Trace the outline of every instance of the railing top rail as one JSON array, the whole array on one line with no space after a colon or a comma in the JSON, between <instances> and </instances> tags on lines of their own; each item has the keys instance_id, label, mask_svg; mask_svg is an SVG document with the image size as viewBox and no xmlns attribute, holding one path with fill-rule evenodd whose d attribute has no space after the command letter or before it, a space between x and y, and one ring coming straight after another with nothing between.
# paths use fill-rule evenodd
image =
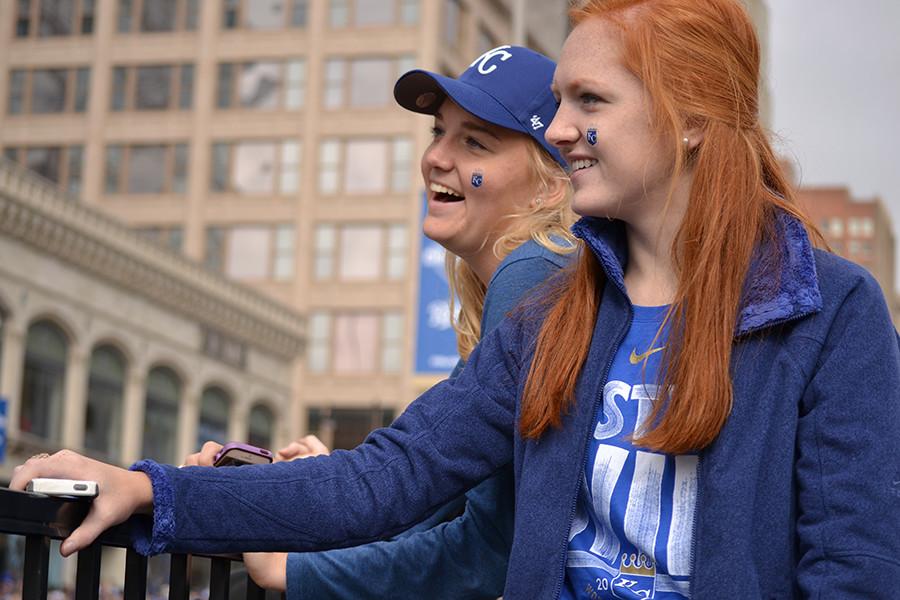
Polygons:
<instances>
[{"instance_id":1,"label":"railing top rail","mask_svg":"<svg viewBox=\"0 0 900 600\"><path fill-rule=\"evenodd\" d=\"M90 507L89 501L50 497L40 494L15 491L5 488L0 488L0 533L23 535L41 535L56 539L64 539L82 522ZM105 531L97 540L103 545L127 548L131 546L131 525L129 521Z\"/></svg>"}]
</instances>

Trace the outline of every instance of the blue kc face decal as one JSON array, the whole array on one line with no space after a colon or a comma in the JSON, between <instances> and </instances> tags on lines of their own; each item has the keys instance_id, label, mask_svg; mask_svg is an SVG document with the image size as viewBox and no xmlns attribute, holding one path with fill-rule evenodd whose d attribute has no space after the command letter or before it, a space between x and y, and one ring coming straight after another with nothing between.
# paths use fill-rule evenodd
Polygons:
<instances>
[{"instance_id":1,"label":"blue kc face decal","mask_svg":"<svg viewBox=\"0 0 900 600\"><path fill-rule=\"evenodd\" d=\"M474 188L478 188L482 186L484 179L483 174L477 171L472 173L471 183Z\"/></svg>"},{"instance_id":2,"label":"blue kc face decal","mask_svg":"<svg viewBox=\"0 0 900 600\"><path fill-rule=\"evenodd\" d=\"M586 133L586 138L587 142L591 145L596 145L597 141L597 132L595 128L589 128Z\"/></svg>"}]
</instances>

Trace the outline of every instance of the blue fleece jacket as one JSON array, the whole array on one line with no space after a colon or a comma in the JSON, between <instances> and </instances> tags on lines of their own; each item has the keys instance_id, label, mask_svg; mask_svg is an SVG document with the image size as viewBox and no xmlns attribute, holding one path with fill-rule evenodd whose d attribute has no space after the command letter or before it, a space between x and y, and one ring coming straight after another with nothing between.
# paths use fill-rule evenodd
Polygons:
<instances>
[{"instance_id":1,"label":"blue fleece jacket","mask_svg":"<svg viewBox=\"0 0 900 600\"><path fill-rule=\"evenodd\" d=\"M438 599L495 598L503 593L513 530L513 475L511 464L468 492L461 502L451 502L430 518L396 539L323 552L290 554L287 563L287 595L290 600L330 598L335 599L384 599L393 597ZM570 255L559 255L529 239L506 256L494 272L487 288L481 324L482 336L492 331L532 289L540 285L568 263ZM453 376L461 370L461 362Z\"/></svg>"},{"instance_id":2,"label":"blue fleece jacket","mask_svg":"<svg viewBox=\"0 0 900 600\"><path fill-rule=\"evenodd\" d=\"M761 245L748 273L735 336L732 362L733 408L717 439L700 453L691 590L694 599L746 598L777 599L804 597L879 600L896 598L900 579L900 348L882 295L874 279L861 268L828 253L812 250L800 223L780 213L775 240ZM134 465L150 475L154 493L154 515L136 535L136 546L144 552L184 551L305 550L354 545L402 530L513 459L516 503L514 535L504 595L505 600L558 598L564 576L567 542L584 466L585 452L611 359L630 324L632 310L623 283L626 248L622 223L584 218L575 229L600 260L607 275L587 361L576 385L575 402L561 425L536 440L523 440L516 432L520 396L530 364L537 321L529 318L508 319L482 341L458 378L438 384L410 405L391 427L376 431L357 449L290 463L242 467L229 473L211 468L176 468L147 461Z\"/></svg>"}]
</instances>

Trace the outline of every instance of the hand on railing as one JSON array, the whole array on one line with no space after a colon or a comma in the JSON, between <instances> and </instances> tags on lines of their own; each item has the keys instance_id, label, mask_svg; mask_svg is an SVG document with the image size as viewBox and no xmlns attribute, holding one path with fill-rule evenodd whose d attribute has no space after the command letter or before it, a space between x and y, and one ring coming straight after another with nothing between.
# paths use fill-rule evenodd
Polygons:
<instances>
[{"instance_id":1,"label":"hand on railing","mask_svg":"<svg viewBox=\"0 0 900 600\"><path fill-rule=\"evenodd\" d=\"M96 481L99 487L99 494L93 501L85 519L62 543L60 551L63 556L68 556L88 546L102 533L109 528L123 522L136 513L153 513L153 492L150 480L144 473L127 470L82 456L69 450L63 450L50 456L37 455L16 468L9 489L23 491L30 480L37 478L63 478Z\"/></svg>"}]
</instances>

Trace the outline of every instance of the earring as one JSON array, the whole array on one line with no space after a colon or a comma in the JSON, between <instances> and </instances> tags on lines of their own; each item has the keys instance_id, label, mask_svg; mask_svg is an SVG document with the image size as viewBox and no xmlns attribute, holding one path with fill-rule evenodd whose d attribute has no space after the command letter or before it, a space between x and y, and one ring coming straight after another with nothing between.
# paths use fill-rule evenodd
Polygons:
<instances>
[{"instance_id":1,"label":"earring","mask_svg":"<svg viewBox=\"0 0 900 600\"><path fill-rule=\"evenodd\" d=\"M541 197L538 197L534 198L534 204L536 207L540 207L542 204L542 199Z\"/></svg>"},{"instance_id":2,"label":"earring","mask_svg":"<svg viewBox=\"0 0 900 600\"><path fill-rule=\"evenodd\" d=\"M690 142L689 138L685 136L683 139L683 143L685 147L685 151L689 149Z\"/></svg>"}]
</instances>

